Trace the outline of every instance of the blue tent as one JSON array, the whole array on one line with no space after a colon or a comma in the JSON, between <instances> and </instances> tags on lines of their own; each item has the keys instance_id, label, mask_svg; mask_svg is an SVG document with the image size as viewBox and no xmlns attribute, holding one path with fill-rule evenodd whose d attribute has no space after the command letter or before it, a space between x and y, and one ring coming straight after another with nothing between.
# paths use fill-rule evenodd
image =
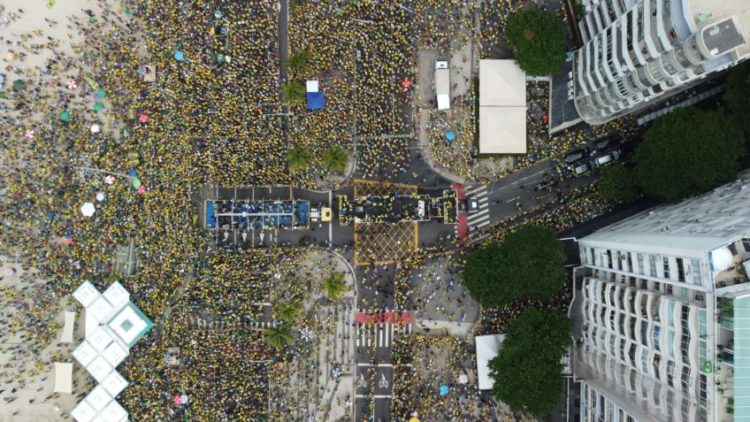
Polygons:
<instances>
[{"instance_id":1,"label":"blue tent","mask_svg":"<svg viewBox=\"0 0 750 422\"><path fill-rule=\"evenodd\" d=\"M317 110L325 108L325 96L323 92L306 92L307 108L310 110Z\"/></svg>"}]
</instances>

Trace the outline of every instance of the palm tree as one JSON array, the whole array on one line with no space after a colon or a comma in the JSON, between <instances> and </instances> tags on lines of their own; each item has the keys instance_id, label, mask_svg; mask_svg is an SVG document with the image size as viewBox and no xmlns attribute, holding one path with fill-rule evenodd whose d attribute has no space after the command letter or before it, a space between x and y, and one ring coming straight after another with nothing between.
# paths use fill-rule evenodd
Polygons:
<instances>
[{"instance_id":1,"label":"palm tree","mask_svg":"<svg viewBox=\"0 0 750 422\"><path fill-rule=\"evenodd\" d=\"M287 103L292 105L301 103L305 97L305 88L302 84L295 82L291 82L282 86L281 97L283 102Z\"/></svg>"},{"instance_id":2,"label":"palm tree","mask_svg":"<svg viewBox=\"0 0 750 422\"><path fill-rule=\"evenodd\" d=\"M302 74L307 71L311 63L311 58L310 54L306 50L302 50L291 55L288 60L287 65L289 70L296 74Z\"/></svg>"},{"instance_id":3,"label":"palm tree","mask_svg":"<svg viewBox=\"0 0 750 422\"><path fill-rule=\"evenodd\" d=\"M310 152L306 149L302 147L294 147L288 151L287 156L287 161L290 169L294 170L298 169L302 169L306 167L311 160L311 156Z\"/></svg>"},{"instance_id":4,"label":"palm tree","mask_svg":"<svg viewBox=\"0 0 750 422\"><path fill-rule=\"evenodd\" d=\"M279 318L283 321L288 324L292 324L296 319L303 306L301 301L297 300L289 304L280 306L278 313Z\"/></svg>"},{"instance_id":5,"label":"palm tree","mask_svg":"<svg viewBox=\"0 0 750 422\"><path fill-rule=\"evenodd\" d=\"M328 297L333 300L337 300L342 296L344 292L348 290L346 285L343 280L344 274L342 273L333 273L323 282L323 287Z\"/></svg>"},{"instance_id":6,"label":"palm tree","mask_svg":"<svg viewBox=\"0 0 750 422\"><path fill-rule=\"evenodd\" d=\"M287 324L283 324L277 327L272 327L264 329L264 338L268 345L276 349L282 348L293 341L293 337L291 333L290 328Z\"/></svg>"},{"instance_id":7,"label":"palm tree","mask_svg":"<svg viewBox=\"0 0 750 422\"><path fill-rule=\"evenodd\" d=\"M339 173L343 173L346 169L348 162L349 158L347 152L342 146L336 145L331 148L324 154L323 161L325 166L331 171Z\"/></svg>"}]
</instances>

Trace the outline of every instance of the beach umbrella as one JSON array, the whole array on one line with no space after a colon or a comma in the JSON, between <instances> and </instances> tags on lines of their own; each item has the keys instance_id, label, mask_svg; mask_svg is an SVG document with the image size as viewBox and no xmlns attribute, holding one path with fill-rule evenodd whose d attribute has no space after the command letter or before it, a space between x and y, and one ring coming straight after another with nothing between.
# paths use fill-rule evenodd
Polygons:
<instances>
[{"instance_id":1,"label":"beach umbrella","mask_svg":"<svg viewBox=\"0 0 750 422\"><path fill-rule=\"evenodd\" d=\"M13 83L13 90L15 91L19 91L25 87L26 83L25 81L18 79L20 80L15 80Z\"/></svg>"},{"instance_id":2,"label":"beach umbrella","mask_svg":"<svg viewBox=\"0 0 750 422\"><path fill-rule=\"evenodd\" d=\"M440 386L439 393L441 397L447 395L450 390L448 386L444 384L441 384Z\"/></svg>"},{"instance_id":3,"label":"beach umbrella","mask_svg":"<svg viewBox=\"0 0 750 422\"><path fill-rule=\"evenodd\" d=\"M455 139L455 132L451 130L450 130L445 133L445 135L446 139L450 142L453 142Z\"/></svg>"},{"instance_id":4,"label":"beach umbrella","mask_svg":"<svg viewBox=\"0 0 750 422\"><path fill-rule=\"evenodd\" d=\"M104 201L105 197L105 194L102 192L98 192L96 195L96 199L99 203L100 202Z\"/></svg>"},{"instance_id":5,"label":"beach umbrella","mask_svg":"<svg viewBox=\"0 0 750 422\"><path fill-rule=\"evenodd\" d=\"M83 216L88 217L92 217L95 212L96 209L94 204L90 202L86 202L81 206L80 210Z\"/></svg>"},{"instance_id":6,"label":"beach umbrella","mask_svg":"<svg viewBox=\"0 0 750 422\"><path fill-rule=\"evenodd\" d=\"M93 124L90 129L90 130L92 133L96 133L100 132L101 128L99 124Z\"/></svg>"},{"instance_id":7,"label":"beach umbrella","mask_svg":"<svg viewBox=\"0 0 750 422\"><path fill-rule=\"evenodd\" d=\"M187 404L189 400L188 397L188 395L184 393L182 393L182 394L180 397L180 403L183 405Z\"/></svg>"},{"instance_id":8,"label":"beach umbrella","mask_svg":"<svg viewBox=\"0 0 750 422\"><path fill-rule=\"evenodd\" d=\"M106 95L106 91L103 89L101 88L96 91L96 95L100 98L104 98Z\"/></svg>"},{"instance_id":9,"label":"beach umbrella","mask_svg":"<svg viewBox=\"0 0 750 422\"><path fill-rule=\"evenodd\" d=\"M66 245L70 245L73 243L73 239L70 235L66 234L63 239L63 240Z\"/></svg>"},{"instance_id":10,"label":"beach umbrella","mask_svg":"<svg viewBox=\"0 0 750 422\"><path fill-rule=\"evenodd\" d=\"M141 183L139 179L137 178L133 178L132 183L133 188L138 189L141 185Z\"/></svg>"},{"instance_id":11,"label":"beach umbrella","mask_svg":"<svg viewBox=\"0 0 750 422\"><path fill-rule=\"evenodd\" d=\"M149 119L149 116L146 114L140 114L139 117L139 121L142 123L147 123Z\"/></svg>"},{"instance_id":12,"label":"beach umbrella","mask_svg":"<svg viewBox=\"0 0 750 422\"><path fill-rule=\"evenodd\" d=\"M181 396L178 394L176 394L173 399L174 405L176 406L180 406L181 404Z\"/></svg>"},{"instance_id":13,"label":"beach umbrella","mask_svg":"<svg viewBox=\"0 0 750 422\"><path fill-rule=\"evenodd\" d=\"M113 184L115 180L114 176L109 175L105 177L105 183L109 185L111 185Z\"/></svg>"},{"instance_id":14,"label":"beach umbrella","mask_svg":"<svg viewBox=\"0 0 750 422\"><path fill-rule=\"evenodd\" d=\"M77 88L77 82L74 80L72 79L67 82L68 89L73 90Z\"/></svg>"},{"instance_id":15,"label":"beach umbrella","mask_svg":"<svg viewBox=\"0 0 750 422\"><path fill-rule=\"evenodd\" d=\"M64 110L60 113L59 118L61 120L67 122L70 120L70 114L68 111Z\"/></svg>"},{"instance_id":16,"label":"beach umbrella","mask_svg":"<svg viewBox=\"0 0 750 422\"><path fill-rule=\"evenodd\" d=\"M32 139L34 137L35 131L32 129L30 129L25 132L25 137L29 139Z\"/></svg>"},{"instance_id":17,"label":"beach umbrella","mask_svg":"<svg viewBox=\"0 0 750 422\"><path fill-rule=\"evenodd\" d=\"M100 102L96 102L93 107L93 110L96 112L98 112L104 109L104 105L101 103Z\"/></svg>"},{"instance_id":18,"label":"beach umbrella","mask_svg":"<svg viewBox=\"0 0 750 422\"><path fill-rule=\"evenodd\" d=\"M183 61L184 57L184 53L183 52L178 50L174 54L174 58L178 61Z\"/></svg>"},{"instance_id":19,"label":"beach umbrella","mask_svg":"<svg viewBox=\"0 0 750 422\"><path fill-rule=\"evenodd\" d=\"M145 194L146 190L146 189L144 185L140 185L137 189L137 193L141 195Z\"/></svg>"}]
</instances>

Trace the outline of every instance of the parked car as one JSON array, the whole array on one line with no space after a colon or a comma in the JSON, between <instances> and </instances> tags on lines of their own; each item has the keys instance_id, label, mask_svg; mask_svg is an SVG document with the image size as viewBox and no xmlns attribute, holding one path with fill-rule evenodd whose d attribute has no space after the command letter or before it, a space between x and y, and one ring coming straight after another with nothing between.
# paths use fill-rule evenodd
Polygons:
<instances>
[{"instance_id":1,"label":"parked car","mask_svg":"<svg viewBox=\"0 0 750 422\"><path fill-rule=\"evenodd\" d=\"M596 158L594 161L594 165L597 167L601 167L611 162L619 160L620 156L619 150L614 150L606 154Z\"/></svg>"},{"instance_id":2,"label":"parked car","mask_svg":"<svg viewBox=\"0 0 750 422\"><path fill-rule=\"evenodd\" d=\"M583 163L574 168L576 176L577 175L582 175L589 172L591 168L590 167L588 163Z\"/></svg>"},{"instance_id":3,"label":"parked car","mask_svg":"<svg viewBox=\"0 0 750 422\"><path fill-rule=\"evenodd\" d=\"M580 149L568 153L564 158L566 163L571 164L583 158L587 155L587 151L584 149Z\"/></svg>"},{"instance_id":4,"label":"parked car","mask_svg":"<svg viewBox=\"0 0 750 422\"><path fill-rule=\"evenodd\" d=\"M593 150L592 155L594 155L598 152L604 151L605 149L613 147L619 144L619 139L614 136L608 136L598 140L593 143Z\"/></svg>"}]
</instances>

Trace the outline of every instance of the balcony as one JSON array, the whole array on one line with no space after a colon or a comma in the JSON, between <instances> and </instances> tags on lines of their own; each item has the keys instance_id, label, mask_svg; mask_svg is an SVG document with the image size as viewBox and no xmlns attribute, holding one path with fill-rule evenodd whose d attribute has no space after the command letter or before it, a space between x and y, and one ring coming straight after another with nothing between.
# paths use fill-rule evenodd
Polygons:
<instances>
[{"instance_id":1,"label":"balcony","mask_svg":"<svg viewBox=\"0 0 750 422\"><path fill-rule=\"evenodd\" d=\"M747 275L750 268L750 241L743 239L711 252L711 270L715 273L714 280L716 288L728 291L744 288L745 286L731 287L747 283L749 280Z\"/></svg>"}]
</instances>

